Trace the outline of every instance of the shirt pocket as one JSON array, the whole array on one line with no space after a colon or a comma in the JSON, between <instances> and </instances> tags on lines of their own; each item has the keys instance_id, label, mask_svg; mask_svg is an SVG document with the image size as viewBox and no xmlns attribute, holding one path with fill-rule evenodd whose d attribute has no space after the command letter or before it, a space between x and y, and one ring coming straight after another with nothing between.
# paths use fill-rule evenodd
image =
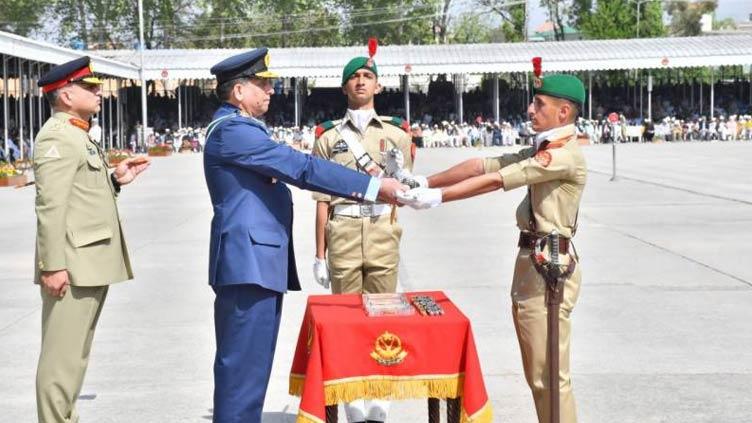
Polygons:
<instances>
[{"instance_id":1,"label":"shirt pocket","mask_svg":"<svg viewBox=\"0 0 752 423\"><path fill-rule=\"evenodd\" d=\"M106 179L106 171L104 168L101 158L96 154L87 154L86 160L87 164L87 171L86 178L87 186L92 187L101 187L105 185Z\"/></svg>"}]
</instances>

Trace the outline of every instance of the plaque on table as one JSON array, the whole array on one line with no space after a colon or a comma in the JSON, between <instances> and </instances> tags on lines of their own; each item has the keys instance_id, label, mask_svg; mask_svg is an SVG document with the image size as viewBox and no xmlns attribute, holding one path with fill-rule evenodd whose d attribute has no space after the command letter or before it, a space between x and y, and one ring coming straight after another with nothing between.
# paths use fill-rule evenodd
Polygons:
<instances>
[{"instance_id":1,"label":"plaque on table","mask_svg":"<svg viewBox=\"0 0 752 423\"><path fill-rule=\"evenodd\" d=\"M401 293L385 293L381 294L362 294L364 310L369 317L386 316L392 316L411 315L415 313L415 309L405 295Z\"/></svg>"}]
</instances>

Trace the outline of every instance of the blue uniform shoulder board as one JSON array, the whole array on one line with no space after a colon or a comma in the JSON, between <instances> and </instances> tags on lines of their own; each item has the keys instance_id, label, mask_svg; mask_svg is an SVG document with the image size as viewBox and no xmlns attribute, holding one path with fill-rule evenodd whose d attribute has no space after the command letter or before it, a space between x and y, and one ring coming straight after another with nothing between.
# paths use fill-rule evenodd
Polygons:
<instances>
[{"instance_id":1,"label":"blue uniform shoulder board","mask_svg":"<svg viewBox=\"0 0 752 423\"><path fill-rule=\"evenodd\" d=\"M329 120L322 123L316 126L315 131L315 138L319 138L323 133L335 127L335 125L333 121Z\"/></svg>"}]
</instances>

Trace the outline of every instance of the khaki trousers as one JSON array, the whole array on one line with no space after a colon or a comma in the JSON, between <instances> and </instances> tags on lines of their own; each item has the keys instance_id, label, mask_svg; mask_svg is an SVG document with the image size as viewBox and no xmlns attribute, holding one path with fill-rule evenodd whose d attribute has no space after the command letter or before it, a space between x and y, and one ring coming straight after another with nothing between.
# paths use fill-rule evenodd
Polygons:
<instances>
[{"instance_id":1,"label":"khaki trousers","mask_svg":"<svg viewBox=\"0 0 752 423\"><path fill-rule=\"evenodd\" d=\"M537 272L530 257L530 249L521 249L516 262L512 287L512 313L521 353L526 380L532 392L539 423L549 423L550 405L547 347L547 308L545 298L545 281ZM570 332L571 326L570 315L577 301L581 279L580 267L578 263L573 274L565 281L563 301L560 308L559 321L559 356L560 423L576 423L576 407L571 385L570 368Z\"/></svg>"},{"instance_id":2,"label":"khaki trousers","mask_svg":"<svg viewBox=\"0 0 752 423\"><path fill-rule=\"evenodd\" d=\"M36 387L38 422L43 423L74 423L79 420L75 405L83 383L95 330L108 290L108 286L90 287L69 286L63 298L51 297L42 287L41 294L43 303L42 314L42 342L36 378Z\"/></svg>"},{"instance_id":3,"label":"khaki trousers","mask_svg":"<svg viewBox=\"0 0 752 423\"><path fill-rule=\"evenodd\" d=\"M383 216L358 218L334 215L327 224L326 235L332 290L334 294L347 293L388 293L395 292L397 283L399 258L399 246L402 230L398 222L391 223L389 214Z\"/></svg>"}]
</instances>

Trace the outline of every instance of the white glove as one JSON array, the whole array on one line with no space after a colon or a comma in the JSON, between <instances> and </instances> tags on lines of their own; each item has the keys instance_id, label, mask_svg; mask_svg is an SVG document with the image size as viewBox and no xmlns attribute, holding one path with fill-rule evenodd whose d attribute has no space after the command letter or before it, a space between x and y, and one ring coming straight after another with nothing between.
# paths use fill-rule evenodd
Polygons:
<instances>
[{"instance_id":1,"label":"white glove","mask_svg":"<svg viewBox=\"0 0 752 423\"><path fill-rule=\"evenodd\" d=\"M398 201L403 204L411 207L416 210L433 208L442 203L442 190L437 188L432 189L430 188L421 188L412 189L404 193L398 192L397 197Z\"/></svg>"},{"instance_id":2,"label":"white glove","mask_svg":"<svg viewBox=\"0 0 752 423\"><path fill-rule=\"evenodd\" d=\"M419 185L420 188L428 188L429 186L427 179L427 177L422 175L415 175L411 178Z\"/></svg>"},{"instance_id":3,"label":"white glove","mask_svg":"<svg viewBox=\"0 0 752 423\"><path fill-rule=\"evenodd\" d=\"M326 260L316 257L313 265L313 270L315 281L324 287L324 288L329 289L330 285L330 278L328 266Z\"/></svg>"}]
</instances>

